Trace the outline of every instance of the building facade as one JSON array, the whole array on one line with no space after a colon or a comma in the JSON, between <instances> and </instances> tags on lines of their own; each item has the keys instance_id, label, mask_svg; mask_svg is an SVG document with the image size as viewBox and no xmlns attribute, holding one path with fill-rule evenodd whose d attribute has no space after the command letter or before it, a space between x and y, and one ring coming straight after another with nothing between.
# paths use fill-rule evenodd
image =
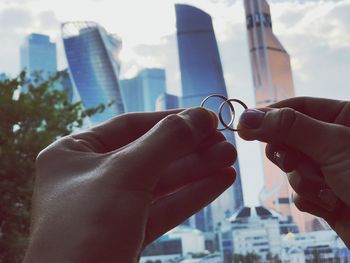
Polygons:
<instances>
[{"instance_id":1,"label":"building facade","mask_svg":"<svg viewBox=\"0 0 350 263\"><path fill-rule=\"evenodd\" d=\"M56 73L57 67L56 48L56 44L50 41L49 36L41 34L33 33L26 37L20 48L20 66L21 70L25 70L29 75L38 72L42 72L42 76L45 78Z\"/></svg>"},{"instance_id":2,"label":"building facade","mask_svg":"<svg viewBox=\"0 0 350 263\"><path fill-rule=\"evenodd\" d=\"M221 249L223 256L223 262L228 263L233 261L233 257L238 262L239 256L242 262L246 262L244 258L249 262L253 262L246 257L252 256L256 257L254 262L272 262L295 263L332 262L349 262L350 251L334 231L330 230L317 231L305 233L298 233L298 228L296 224L290 221L289 216L284 216L271 209L260 206L258 207L243 207L235 213L227 220L222 223L220 231Z\"/></svg>"},{"instance_id":3,"label":"building facade","mask_svg":"<svg viewBox=\"0 0 350 263\"><path fill-rule=\"evenodd\" d=\"M158 96L158 97L156 101L156 111L161 111L179 108L179 97L175 95L169 94L165 92Z\"/></svg>"},{"instance_id":4,"label":"building facade","mask_svg":"<svg viewBox=\"0 0 350 263\"><path fill-rule=\"evenodd\" d=\"M109 34L106 30L96 23L92 22L68 22L62 24L61 28L65 52L68 64L69 71L73 84L78 92L80 98L86 108L95 107L101 104L107 105L111 103L111 106L106 108L103 113L92 116L90 120L93 124L100 123L124 112L124 105L121 94L119 82L120 62L118 56L121 49L121 40L115 35Z\"/></svg>"},{"instance_id":5,"label":"building facade","mask_svg":"<svg viewBox=\"0 0 350 263\"><path fill-rule=\"evenodd\" d=\"M182 96L180 99L180 107L188 107L199 106L202 100L209 95L214 94L220 94L227 97L227 92L218 48L212 22L210 15L199 9L189 5L181 4L175 4L176 14L177 40L181 78ZM237 161L235 167L237 174L237 179L233 186L210 205L211 212L206 208L188 221L193 226L205 231L212 231L214 226L243 205L243 197L239 166ZM205 106L217 112L219 104L214 99ZM224 132L224 134L231 143L236 144L233 132ZM227 116L228 112L224 112L224 117Z\"/></svg>"},{"instance_id":6,"label":"building facade","mask_svg":"<svg viewBox=\"0 0 350 263\"><path fill-rule=\"evenodd\" d=\"M124 103L125 103L125 112L151 111L155 111L157 98L166 91L166 83L165 70L163 69L153 68L151 69L145 69L139 72L134 78L121 80L120 83L121 91Z\"/></svg>"},{"instance_id":7,"label":"building facade","mask_svg":"<svg viewBox=\"0 0 350 263\"><path fill-rule=\"evenodd\" d=\"M291 222L287 216L284 216L270 209L260 206L258 207L243 207L234 214L233 214L229 220L231 224L232 244L232 253L239 255L256 254L262 259L266 259L267 255L274 256L279 256L281 251L281 235L289 233L294 233L298 232L297 226Z\"/></svg>"},{"instance_id":8,"label":"building facade","mask_svg":"<svg viewBox=\"0 0 350 263\"><path fill-rule=\"evenodd\" d=\"M72 83L68 70L69 69L65 69L61 71L59 71L60 76L54 84L54 88L60 91L61 91L65 92L67 96L67 100L70 102L76 102L77 100L73 84Z\"/></svg>"},{"instance_id":9,"label":"building facade","mask_svg":"<svg viewBox=\"0 0 350 263\"><path fill-rule=\"evenodd\" d=\"M305 233L299 233L293 234L291 233L281 236L281 244L282 250L280 254L280 257L284 263L301 263L308 262L312 263L321 262L350 262L350 251L336 233L331 230L325 230L321 231L317 231Z\"/></svg>"},{"instance_id":10,"label":"building facade","mask_svg":"<svg viewBox=\"0 0 350 263\"><path fill-rule=\"evenodd\" d=\"M139 262L144 263L148 261L154 261L158 260L161 262L175 262L179 262L184 259L189 257L193 254L199 254L205 252L205 238L204 233L196 229L181 225L171 230L146 247L142 254L141 261Z\"/></svg>"},{"instance_id":11,"label":"building facade","mask_svg":"<svg viewBox=\"0 0 350 263\"><path fill-rule=\"evenodd\" d=\"M4 73L0 73L0 81L3 81L7 79L8 78L6 74Z\"/></svg>"},{"instance_id":12,"label":"building facade","mask_svg":"<svg viewBox=\"0 0 350 263\"><path fill-rule=\"evenodd\" d=\"M269 5L266 0L244 0L248 41L256 104L257 107L264 107L272 103L289 98L294 97L294 89L290 57L286 50L274 34L272 27L272 23ZM292 191L289 185L285 174L265 157L264 150L265 144L261 144L264 168L264 187L260 194L260 201L262 205L273 209L284 215L292 217L299 226L300 231L312 231L315 221L320 221L312 216L298 211L294 205L291 197Z\"/></svg>"}]
</instances>

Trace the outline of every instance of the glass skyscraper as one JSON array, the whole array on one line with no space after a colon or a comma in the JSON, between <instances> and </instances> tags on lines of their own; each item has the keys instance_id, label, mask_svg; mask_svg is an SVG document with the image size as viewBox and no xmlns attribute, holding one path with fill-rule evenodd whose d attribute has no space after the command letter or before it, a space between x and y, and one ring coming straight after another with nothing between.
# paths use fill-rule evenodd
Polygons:
<instances>
[{"instance_id":1,"label":"glass skyscraper","mask_svg":"<svg viewBox=\"0 0 350 263\"><path fill-rule=\"evenodd\" d=\"M117 36L107 33L107 31L96 23L92 22L69 22L62 24L62 34L65 52L69 68L70 75L75 86L83 103L86 108L95 107L102 103L107 104L113 101L112 107L107 107L103 113L94 115L90 119L93 124L102 122L122 113L124 113L124 106L120 90L119 81L120 63L118 56L121 46L121 41Z\"/></svg>"},{"instance_id":2,"label":"glass skyscraper","mask_svg":"<svg viewBox=\"0 0 350 263\"><path fill-rule=\"evenodd\" d=\"M120 83L122 96L125 104L125 112L150 111L156 111L156 102L158 97L165 92L166 88L165 69L152 68L150 69L145 69L139 72L134 78L121 80Z\"/></svg>"},{"instance_id":3,"label":"glass skyscraper","mask_svg":"<svg viewBox=\"0 0 350 263\"><path fill-rule=\"evenodd\" d=\"M158 97L156 101L156 111L161 111L179 108L179 97L175 95L169 94L165 92L158 96Z\"/></svg>"},{"instance_id":4,"label":"glass skyscraper","mask_svg":"<svg viewBox=\"0 0 350 263\"><path fill-rule=\"evenodd\" d=\"M181 4L175 4L176 16L177 38L180 69L181 75L182 97L180 100L180 107L186 107L199 106L202 100L207 96L213 94L220 94L227 97L227 92L217 43L210 15L199 9L189 5ZM233 186L222 195L208 207L201 211L186 223L191 224L196 227L204 231L212 231L213 225L219 222L239 208L243 206L243 197L239 166L237 161L235 167L237 174L237 179ZM235 140L233 132L223 132L230 142L235 144ZM218 104L214 105L209 104L208 107L217 112L218 108ZM202 229L203 225L206 229Z\"/></svg>"},{"instance_id":5,"label":"glass skyscraper","mask_svg":"<svg viewBox=\"0 0 350 263\"><path fill-rule=\"evenodd\" d=\"M256 107L263 107L277 101L289 98L294 96L294 89L291 65L290 64L290 56L273 32L269 5L266 0L244 0L248 40L254 87L256 103ZM312 230L313 221L318 219L310 215L301 212L296 209L291 198L292 190L287 181L285 174L264 156L264 187L260 195L260 201L262 205L275 210L286 216L290 216L298 224L300 231ZM264 151L262 148L262 155L265 156ZM266 146L263 143L262 147Z\"/></svg>"},{"instance_id":6,"label":"glass skyscraper","mask_svg":"<svg viewBox=\"0 0 350 263\"><path fill-rule=\"evenodd\" d=\"M56 49L56 44L51 42L49 36L35 33L34 33L27 36L22 44L20 48L20 64L21 70L26 70L28 74L36 72L42 72L44 78L56 73L57 68Z\"/></svg>"},{"instance_id":7,"label":"glass skyscraper","mask_svg":"<svg viewBox=\"0 0 350 263\"><path fill-rule=\"evenodd\" d=\"M0 81L3 81L7 79L7 75L4 73L0 73Z\"/></svg>"},{"instance_id":8,"label":"glass skyscraper","mask_svg":"<svg viewBox=\"0 0 350 263\"><path fill-rule=\"evenodd\" d=\"M70 76L69 75L68 69L65 69L59 72L61 75L59 79L54 83L54 88L60 91L62 91L66 93L67 94L67 98L69 102L73 102L75 101L74 94L75 93Z\"/></svg>"}]
</instances>

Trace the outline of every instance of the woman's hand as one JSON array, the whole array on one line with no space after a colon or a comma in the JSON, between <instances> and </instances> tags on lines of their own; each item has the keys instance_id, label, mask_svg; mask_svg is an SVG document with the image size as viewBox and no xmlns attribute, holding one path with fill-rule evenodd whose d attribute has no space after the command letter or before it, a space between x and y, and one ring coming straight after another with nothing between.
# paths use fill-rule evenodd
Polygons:
<instances>
[{"instance_id":1,"label":"woman's hand","mask_svg":"<svg viewBox=\"0 0 350 263\"><path fill-rule=\"evenodd\" d=\"M290 184L295 191L294 198L295 204L301 211L305 211L324 218L350 248L350 102L322 99L300 97L279 102L269 107L258 110L247 110L241 117L239 126L240 130L239 135L245 140L259 140L267 143L266 154L269 159L287 173Z\"/></svg>"},{"instance_id":2,"label":"woman's hand","mask_svg":"<svg viewBox=\"0 0 350 263\"><path fill-rule=\"evenodd\" d=\"M216 131L217 120L214 114L202 108L194 108L184 111L125 114L99 126L82 133L65 137L57 141L41 152L37 159L37 175L33 203L32 230L29 248L24 262L85 262L137 262L141 252L146 245L184 220L211 202L235 181L235 173L231 166L236 158L236 152L233 146L227 142L222 134Z\"/></svg>"}]
</instances>

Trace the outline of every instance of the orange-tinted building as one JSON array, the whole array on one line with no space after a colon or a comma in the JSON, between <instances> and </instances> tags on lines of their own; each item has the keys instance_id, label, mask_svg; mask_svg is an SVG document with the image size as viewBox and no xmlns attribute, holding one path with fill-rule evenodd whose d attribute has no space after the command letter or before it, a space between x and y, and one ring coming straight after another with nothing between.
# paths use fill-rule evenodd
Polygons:
<instances>
[{"instance_id":1,"label":"orange-tinted building","mask_svg":"<svg viewBox=\"0 0 350 263\"><path fill-rule=\"evenodd\" d=\"M266 0L244 0L249 48L256 102L256 107L263 107L277 101L286 99L294 96L294 88L289 55L282 45L273 33L269 6ZM298 225L301 232L312 230L314 225L315 217L309 215L298 211L294 205L291 197L292 191L288 183L286 175L266 158L264 152L265 145L262 145L262 149L264 161L264 187L260 194L260 201L262 205L271 208L284 215L291 216Z\"/></svg>"}]
</instances>

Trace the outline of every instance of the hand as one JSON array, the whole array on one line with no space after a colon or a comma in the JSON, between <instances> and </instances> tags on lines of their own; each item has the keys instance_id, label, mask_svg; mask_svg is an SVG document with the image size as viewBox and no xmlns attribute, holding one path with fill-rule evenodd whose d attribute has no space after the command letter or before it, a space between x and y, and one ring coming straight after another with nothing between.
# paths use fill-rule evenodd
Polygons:
<instances>
[{"instance_id":1,"label":"hand","mask_svg":"<svg viewBox=\"0 0 350 263\"><path fill-rule=\"evenodd\" d=\"M300 97L279 102L263 109L246 111L241 117L239 127L239 135L245 140L259 140L267 143L266 154L269 159L286 172L290 183L295 192L294 197L295 205L302 211L308 212L325 219L344 241L350 247L350 122L350 102L322 99Z\"/></svg>"},{"instance_id":2,"label":"hand","mask_svg":"<svg viewBox=\"0 0 350 263\"><path fill-rule=\"evenodd\" d=\"M216 131L217 120L214 114L202 108L195 108L183 111L125 114L80 134L65 137L57 141L41 152L37 159L37 173L33 203L32 228L30 243L24 262L85 262L137 262L143 248L153 240L177 225L212 201L234 182L235 173L231 166L236 158L236 152L233 146L227 142L222 134Z\"/></svg>"}]
</instances>

